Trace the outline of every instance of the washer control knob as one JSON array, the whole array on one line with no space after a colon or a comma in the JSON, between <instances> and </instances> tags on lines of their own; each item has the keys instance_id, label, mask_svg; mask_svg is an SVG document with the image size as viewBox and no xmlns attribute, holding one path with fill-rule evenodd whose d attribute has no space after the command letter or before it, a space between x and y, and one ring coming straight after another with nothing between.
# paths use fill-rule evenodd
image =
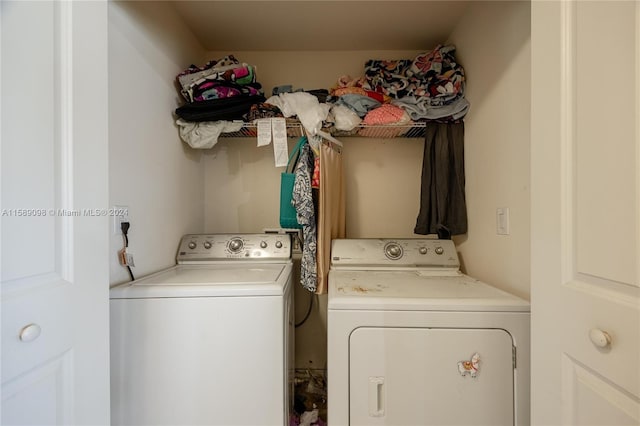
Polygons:
<instances>
[{"instance_id":1,"label":"washer control knob","mask_svg":"<svg viewBox=\"0 0 640 426\"><path fill-rule=\"evenodd\" d=\"M402 257L403 253L403 251L401 247L396 243L389 243L384 247L385 254L388 258L392 260L396 260Z\"/></svg>"},{"instance_id":2,"label":"washer control knob","mask_svg":"<svg viewBox=\"0 0 640 426\"><path fill-rule=\"evenodd\" d=\"M282 248L283 245L281 241L276 241L275 245L278 249Z\"/></svg>"},{"instance_id":3,"label":"washer control knob","mask_svg":"<svg viewBox=\"0 0 640 426\"><path fill-rule=\"evenodd\" d=\"M265 241L261 241L260 246L260 247L264 249L265 248L267 247L267 243Z\"/></svg>"},{"instance_id":4,"label":"washer control knob","mask_svg":"<svg viewBox=\"0 0 640 426\"><path fill-rule=\"evenodd\" d=\"M435 248L435 253L439 255L441 255L445 252L444 251L443 247L439 247L441 246Z\"/></svg>"},{"instance_id":5,"label":"washer control knob","mask_svg":"<svg viewBox=\"0 0 640 426\"><path fill-rule=\"evenodd\" d=\"M426 247L420 247L419 249L419 253L423 255L427 254L428 250Z\"/></svg>"},{"instance_id":6,"label":"washer control knob","mask_svg":"<svg viewBox=\"0 0 640 426\"><path fill-rule=\"evenodd\" d=\"M193 241L192 241L188 243L188 247L191 249L195 249L197 246L197 244Z\"/></svg>"},{"instance_id":7,"label":"washer control knob","mask_svg":"<svg viewBox=\"0 0 640 426\"><path fill-rule=\"evenodd\" d=\"M238 238L234 238L229 241L228 247L231 252L236 253L243 249L243 243L242 239Z\"/></svg>"},{"instance_id":8,"label":"washer control knob","mask_svg":"<svg viewBox=\"0 0 640 426\"><path fill-rule=\"evenodd\" d=\"M212 247L212 243L208 241L205 241L203 244L204 248L206 249L210 249Z\"/></svg>"}]
</instances>

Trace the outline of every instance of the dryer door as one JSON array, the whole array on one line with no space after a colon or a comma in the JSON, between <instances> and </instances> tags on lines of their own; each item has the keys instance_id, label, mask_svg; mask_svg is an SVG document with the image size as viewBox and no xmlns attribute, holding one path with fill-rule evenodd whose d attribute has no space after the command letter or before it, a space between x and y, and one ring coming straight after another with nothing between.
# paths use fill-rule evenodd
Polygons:
<instances>
[{"instance_id":1,"label":"dryer door","mask_svg":"<svg viewBox=\"0 0 640 426\"><path fill-rule=\"evenodd\" d=\"M514 387L513 342L510 334L504 330L494 329L392 328L365 327L354 330L350 338L350 426L395 425L514 425Z\"/></svg>"}]
</instances>

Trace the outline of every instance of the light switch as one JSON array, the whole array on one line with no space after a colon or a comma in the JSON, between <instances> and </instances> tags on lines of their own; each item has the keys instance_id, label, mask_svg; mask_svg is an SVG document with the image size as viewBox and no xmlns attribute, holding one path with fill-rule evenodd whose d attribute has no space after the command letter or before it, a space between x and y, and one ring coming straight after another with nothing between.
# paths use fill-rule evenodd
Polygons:
<instances>
[{"instance_id":1,"label":"light switch","mask_svg":"<svg viewBox=\"0 0 640 426\"><path fill-rule=\"evenodd\" d=\"M496 208L496 231L498 235L510 235L509 218L509 208L504 207L502 208Z\"/></svg>"}]
</instances>

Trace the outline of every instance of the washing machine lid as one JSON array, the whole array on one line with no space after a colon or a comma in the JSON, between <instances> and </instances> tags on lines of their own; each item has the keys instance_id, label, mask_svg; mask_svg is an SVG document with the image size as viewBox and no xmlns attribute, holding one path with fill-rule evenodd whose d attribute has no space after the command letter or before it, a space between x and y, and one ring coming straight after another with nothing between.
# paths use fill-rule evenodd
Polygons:
<instances>
[{"instance_id":1,"label":"washing machine lid","mask_svg":"<svg viewBox=\"0 0 640 426\"><path fill-rule=\"evenodd\" d=\"M249 263L241 262L217 264L195 265L178 265L133 281L113 287L110 291L110 299L173 298L200 297L274 296L283 295L288 284L292 268L291 261L280 263Z\"/></svg>"},{"instance_id":2,"label":"washing machine lid","mask_svg":"<svg viewBox=\"0 0 640 426\"><path fill-rule=\"evenodd\" d=\"M365 271L329 270L329 287L328 308L335 310L360 310L433 311L530 312L529 302L459 272L452 272L442 275L434 275L432 271Z\"/></svg>"}]
</instances>

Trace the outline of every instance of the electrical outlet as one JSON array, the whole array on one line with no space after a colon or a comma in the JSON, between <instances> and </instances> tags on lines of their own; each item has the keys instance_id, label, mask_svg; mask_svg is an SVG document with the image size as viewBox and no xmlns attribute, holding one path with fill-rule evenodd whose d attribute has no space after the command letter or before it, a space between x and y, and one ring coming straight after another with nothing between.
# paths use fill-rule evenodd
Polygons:
<instances>
[{"instance_id":1,"label":"electrical outlet","mask_svg":"<svg viewBox=\"0 0 640 426\"><path fill-rule=\"evenodd\" d=\"M129 222L129 217L128 206L113 206L113 235L122 235L121 224L123 222Z\"/></svg>"}]
</instances>

